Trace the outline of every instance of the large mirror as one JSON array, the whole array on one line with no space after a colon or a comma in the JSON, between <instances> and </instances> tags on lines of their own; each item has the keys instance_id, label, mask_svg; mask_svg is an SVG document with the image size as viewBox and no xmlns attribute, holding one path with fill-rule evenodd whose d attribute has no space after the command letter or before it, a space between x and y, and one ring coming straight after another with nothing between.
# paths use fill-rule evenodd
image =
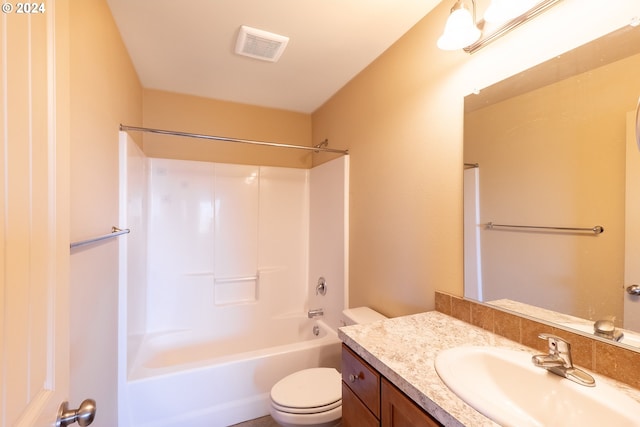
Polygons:
<instances>
[{"instance_id":1,"label":"large mirror","mask_svg":"<svg viewBox=\"0 0 640 427\"><path fill-rule=\"evenodd\" d=\"M636 110L640 93L640 27L628 26L465 98L464 141L465 185L465 297L548 320L553 319L565 326L592 333L595 321L605 319L627 332L627 339L619 342L640 351L640 297L631 295L625 289L633 283L640 283L640 254L633 253L640 244L640 210L634 198L640 197L640 152L635 140ZM638 347L632 340L634 330L638 332Z\"/></svg>"}]
</instances>

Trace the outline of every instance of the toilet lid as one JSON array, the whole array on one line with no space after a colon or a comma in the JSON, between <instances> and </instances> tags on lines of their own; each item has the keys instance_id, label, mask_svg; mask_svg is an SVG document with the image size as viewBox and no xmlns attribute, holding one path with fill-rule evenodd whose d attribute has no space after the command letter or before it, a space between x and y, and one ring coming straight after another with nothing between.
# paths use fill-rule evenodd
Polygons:
<instances>
[{"instance_id":1,"label":"toilet lid","mask_svg":"<svg viewBox=\"0 0 640 427\"><path fill-rule=\"evenodd\" d=\"M315 408L330 405L341 400L341 375L335 368L312 368L296 372L284 378L274 385L271 391L271 398L274 403L282 407L295 408Z\"/></svg>"}]
</instances>

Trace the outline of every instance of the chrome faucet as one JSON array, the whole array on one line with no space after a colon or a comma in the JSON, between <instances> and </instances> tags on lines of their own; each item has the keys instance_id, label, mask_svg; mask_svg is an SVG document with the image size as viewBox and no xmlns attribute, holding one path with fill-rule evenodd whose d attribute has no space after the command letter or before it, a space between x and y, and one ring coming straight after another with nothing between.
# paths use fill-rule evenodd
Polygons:
<instances>
[{"instance_id":1,"label":"chrome faucet","mask_svg":"<svg viewBox=\"0 0 640 427\"><path fill-rule=\"evenodd\" d=\"M308 318L313 318L323 316L323 310L322 308L319 308L315 309L310 309L308 312Z\"/></svg>"},{"instance_id":2,"label":"chrome faucet","mask_svg":"<svg viewBox=\"0 0 640 427\"><path fill-rule=\"evenodd\" d=\"M599 319L594 324L594 334L600 337L618 342L624 337L624 333L615 327L614 322L609 319Z\"/></svg>"},{"instance_id":3,"label":"chrome faucet","mask_svg":"<svg viewBox=\"0 0 640 427\"><path fill-rule=\"evenodd\" d=\"M595 386L595 381L593 377L580 369L573 366L571 354L571 348L570 343L557 336L543 333L538 337L548 341L549 350L549 354L535 355L532 357L532 361L535 366L542 367L555 374L561 376L585 386Z\"/></svg>"}]
</instances>

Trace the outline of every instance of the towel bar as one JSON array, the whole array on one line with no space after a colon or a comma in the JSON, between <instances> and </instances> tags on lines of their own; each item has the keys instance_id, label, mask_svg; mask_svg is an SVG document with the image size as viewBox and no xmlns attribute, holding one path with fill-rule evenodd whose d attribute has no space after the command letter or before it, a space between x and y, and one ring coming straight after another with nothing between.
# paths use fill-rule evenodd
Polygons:
<instances>
[{"instance_id":1,"label":"towel bar","mask_svg":"<svg viewBox=\"0 0 640 427\"><path fill-rule=\"evenodd\" d=\"M492 229L495 227L512 228L538 229L554 230L565 231L587 231L592 232L595 234L600 234L604 232L604 227L597 225L593 227L562 227L542 226L514 225L496 224L492 222L487 222L487 228Z\"/></svg>"}]
</instances>

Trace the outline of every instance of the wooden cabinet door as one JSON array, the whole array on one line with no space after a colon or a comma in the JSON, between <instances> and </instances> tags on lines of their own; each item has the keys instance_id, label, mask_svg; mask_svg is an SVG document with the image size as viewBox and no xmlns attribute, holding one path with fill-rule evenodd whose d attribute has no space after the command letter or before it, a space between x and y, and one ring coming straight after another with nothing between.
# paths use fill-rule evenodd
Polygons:
<instances>
[{"instance_id":1,"label":"wooden cabinet door","mask_svg":"<svg viewBox=\"0 0 640 427\"><path fill-rule=\"evenodd\" d=\"M379 421L350 389L343 381L342 386L342 427L379 427Z\"/></svg>"},{"instance_id":2,"label":"wooden cabinet door","mask_svg":"<svg viewBox=\"0 0 640 427\"><path fill-rule=\"evenodd\" d=\"M434 419L387 380L384 377L382 380L381 427L441 427L441 424Z\"/></svg>"}]
</instances>

